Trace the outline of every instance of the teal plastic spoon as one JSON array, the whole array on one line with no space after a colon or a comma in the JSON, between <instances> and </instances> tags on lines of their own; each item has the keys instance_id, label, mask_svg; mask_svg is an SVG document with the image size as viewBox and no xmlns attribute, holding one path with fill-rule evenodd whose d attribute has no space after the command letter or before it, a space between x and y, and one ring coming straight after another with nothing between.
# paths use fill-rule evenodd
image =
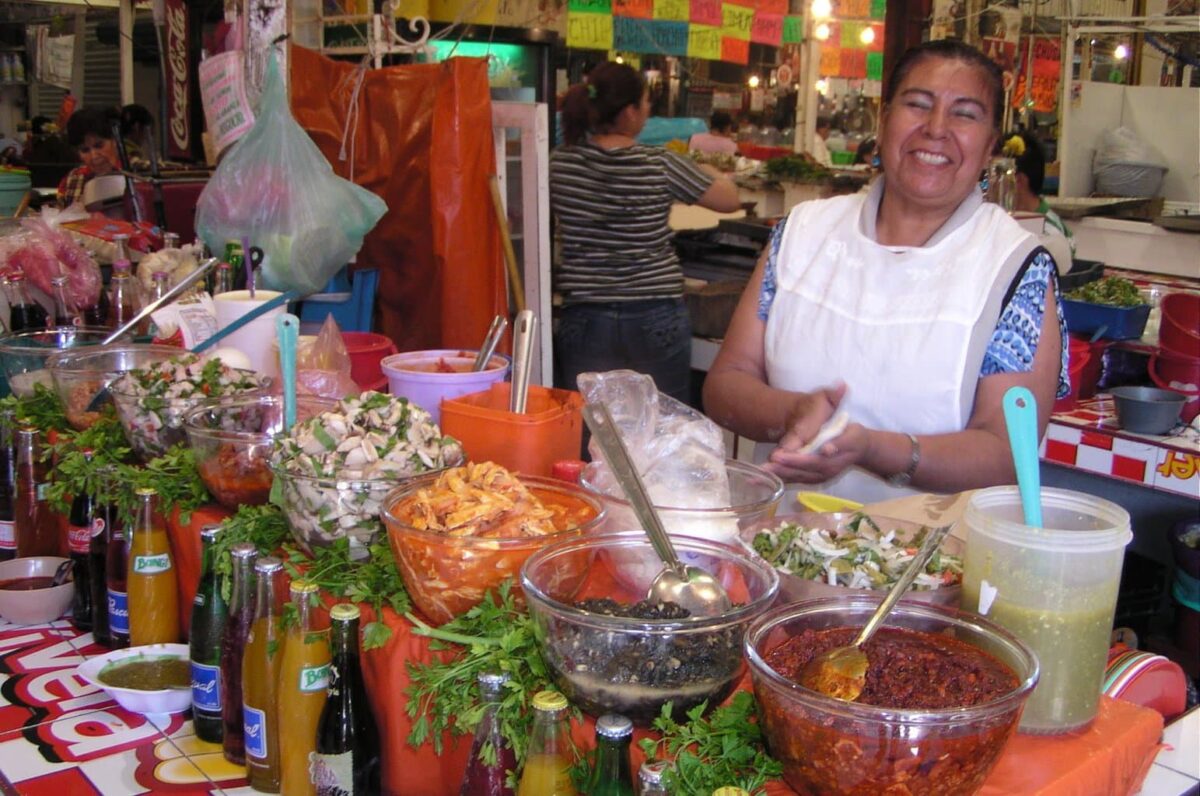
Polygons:
<instances>
[{"instance_id":1,"label":"teal plastic spoon","mask_svg":"<svg viewBox=\"0 0 1200 796\"><path fill-rule=\"evenodd\" d=\"M1026 387L1012 387L1005 393L1002 402L1026 525L1039 528L1044 526L1040 498L1040 465L1038 453L1038 420L1036 399Z\"/></svg>"},{"instance_id":2,"label":"teal plastic spoon","mask_svg":"<svg viewBox=\"0 0 1200 796\"><path fill-rule=\"evenodd\" d=\"M284 313L276 317L276 327L280 356L280 365L284 411L284 433L290 431L296 420L297 411L296 384L296 374L299 319L290 313Z\"/></svg>"}]
</instances>

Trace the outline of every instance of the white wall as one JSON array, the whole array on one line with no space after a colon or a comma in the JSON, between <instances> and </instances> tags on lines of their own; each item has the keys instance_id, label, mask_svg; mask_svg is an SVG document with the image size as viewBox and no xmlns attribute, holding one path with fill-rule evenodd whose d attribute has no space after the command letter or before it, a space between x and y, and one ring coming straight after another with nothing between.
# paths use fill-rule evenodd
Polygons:
<instances>
[{"instance_id":1,"label":"white wall","mask_svg":"<svg viewBox=\"0 0 1200 796\"><path fill-rule=\"evenodd\" d=\"M1168 168L1160 194L1169 201L1200 203L1200 89L1147 86L1126 86L1084 81L1080 103L1071 103L1068 109L1068 150L1061 154L1062 168L1060 196L1088 196L1093 186L1091 173L1092 159L1103 132L1121 126L1128 127L1155 150Z\"/></svg>"}]
</instances>

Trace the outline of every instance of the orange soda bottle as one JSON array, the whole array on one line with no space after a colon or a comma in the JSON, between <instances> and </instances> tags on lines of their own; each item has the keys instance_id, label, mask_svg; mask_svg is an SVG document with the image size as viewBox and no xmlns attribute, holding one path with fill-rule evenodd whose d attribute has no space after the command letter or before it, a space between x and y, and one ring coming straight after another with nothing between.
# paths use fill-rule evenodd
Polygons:
<instances>
[{"instance_id":1,"label":"orange soda bottle","mask_svg":"<svg viewBox=\"0 0 1200 796\"><path fill-rule=\"evenodd\" d=\"M147 487L135 491L139 502L128 551L127 589L129 612L129 637L131 646L178 642L181 637L178 608L177 576L164 520L158 509L158 495L155 489Z\"/></svg>"},{"instance_id":2,"label":"orange soda bottle","mask_svg":"<svg viewBox=\"0 0 1200 796\"><path fill-rule=\"evenodd\" d=\"M244 746L249 784L255 790L270 793L280 793L280 758L277 704L278 682L282 652L279 648L281 642L282 592L277 582L282 576L283 565L279 558L268 556L256 560L257 598L254 619L247 638L242 661L242 689L244 728Z\"/></svg>"},{"instance_id":3,"label":"orange soda bottle","mask_svg":"<svg viewBox=\"0 0 1200 796\"><path fill-rule=\"evenodd\" d=\"M330 676L331 653L328 627L319 629L315 615L318 586L310 581L296 580L290 586L291 601L297 607L298 621L287 629L284 641L277 700L278 706L281 765L281 792L288 796L317 795L309 774L310 756L315 752L319 724L326 697Z\"/></svg>"},{"instance_id":4,"label":"orange soda bottle","mask_svg":"<svg viewBox=\"0 0 1200 796\"><path fill-rule=\"evenodd\" d=\"M568 702L561 693L549 690L538 692L533 699L534 716L524 769L518 787L517 796L577 796L577 791L572 782L569 771L572 763L568 721L566 715Z\"/></svg>"}]
</instances>

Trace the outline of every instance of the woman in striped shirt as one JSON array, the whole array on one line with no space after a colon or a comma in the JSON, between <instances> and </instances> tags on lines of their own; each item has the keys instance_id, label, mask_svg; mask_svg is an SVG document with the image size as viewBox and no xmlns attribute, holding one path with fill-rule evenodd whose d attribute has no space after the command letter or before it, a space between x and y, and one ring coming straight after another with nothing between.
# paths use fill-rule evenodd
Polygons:
<instances>
[{"instance_id":1,"label":"woman in striped shirt","mask_svg":"<svg viewBox=\"0 0 1200 796\"><path fill-rule=\"evenodd\" d=\"M649 94L643 77L629 66L608 62L594 67L585 83L572 87L563 98L561 114L565 144L552 152L550 164L551 207L556 220L559 251L555 272L555 288L562 296L563 306L554 336L556 383L575 390L578 373L627 368L652 376L659 390L687 402L689 390L691 329L683 296L683 273L671 241L668 219L672 203L696 204L720 212L732 212L740 207L735 185L716 170L661 148L641 145L635 140L650 114Z\"/></svg>"}]
</instances>

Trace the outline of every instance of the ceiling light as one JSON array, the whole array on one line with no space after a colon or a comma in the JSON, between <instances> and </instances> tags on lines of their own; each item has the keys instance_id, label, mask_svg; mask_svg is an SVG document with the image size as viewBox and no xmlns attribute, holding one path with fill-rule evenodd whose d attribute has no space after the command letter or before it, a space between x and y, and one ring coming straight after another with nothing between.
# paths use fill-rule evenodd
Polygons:
<instances>
[{"instance_id":1,"label":"ceiling light","mask_svg":"<svg viewBox=\"0 0 1200 796\"><path fill-rule=\"evenodd\" d=\"M1114 53L1114 57L1118 60L1123 60L1128 57L1128 47L1124 44L1120 44L1115 48Z\"/></svg>"},{"instance_id":2,"label":"ceiling light","mask_svg":"<svg viewBox=\"0 0 1200 796\"><path fill-rule=\"evenodd\" d=\"M760 79L758 75L751 75L748 80L748 84L751 89L757 89L760 83Z\"/></svg>"},{"instance_id":3,"label":"ceiling light","mask_svg":"<svg viewBox=\"0 0 1200 796\"><path fill-rule=\"evenodd\" d=\"M862 43L866 45L872 44L875 40L875 32L873 27L867 26L862 29L859 37Z\"/></svg>"},{"instance_id":4,"label":"ceiling light","mask_svg":"<svg viewBox=\"0 0 1200 796\"><path fill-rule=\"evenodd\" d=\"M828 81L823 78L817 81L815 85L816 91L822 95L826 95L828 91L829 87Z\"/></svg>"},{"instance_id":5,"label":"ceiling light","mask_svg":"<svg viewBox=\"0 0 1200 796\"><path fill-rule=\"evenodd\" d=\"M827 40L831 34L831 30L829 25L823 22L815 26L814 35L818 40L823 41Z\"/></svg>"},{"instance_id":6,"label":"ceiling light","mask_svg":"<svg viewBox=\"0 0 1200 796\"><path fill-rule=\"evenodd\" d=\"M811 11L814 19L824 19L832 16L832 7L831 0L813 0L811 7Z\"/></svg>"}]
</instances>

